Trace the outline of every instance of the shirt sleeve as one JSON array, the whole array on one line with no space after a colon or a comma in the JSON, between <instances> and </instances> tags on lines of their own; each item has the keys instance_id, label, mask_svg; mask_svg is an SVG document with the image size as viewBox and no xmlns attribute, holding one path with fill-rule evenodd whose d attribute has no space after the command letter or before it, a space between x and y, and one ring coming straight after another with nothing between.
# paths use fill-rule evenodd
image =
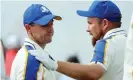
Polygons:
<instances>
[{"instance_id":1,"label":"shirt sleeve","mask_svg":"<svg viewBox=\"0 0 133 80\"><path fill-rule=\"evenodd\" d=\"M111 63L113 54L112 56L113 52L114 51L110 49L113 47L110 46L107 40L100 40L98 41L97 41L94 51L94 53L91 61L90 64L92 64L92 63L101 65L106 71Z\"/></svg>"}]
</instances>

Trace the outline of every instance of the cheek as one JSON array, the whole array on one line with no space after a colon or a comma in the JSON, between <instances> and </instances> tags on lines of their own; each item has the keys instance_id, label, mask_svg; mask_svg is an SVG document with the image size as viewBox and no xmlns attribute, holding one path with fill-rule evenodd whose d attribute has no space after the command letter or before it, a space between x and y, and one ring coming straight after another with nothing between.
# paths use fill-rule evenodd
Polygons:
<instances>
[{"instance_id":1,"label":"cheek","mask_svg":"<svg viewBox=\"0 0 133 80\"><path fill-rule=\"evenodd\" d=\"M39 39L40 38L44 36L44 34L43 30L37 29L35 30L33 30L32 34L37 38Z\"/></svg>"},{"instance_id":2,"label":"cheek","mask_svg":"<svg viewBox=\"0 0 133 80\"><path fill-rule=\"evenodd\" d=\"M90 28L91 32L94 33L96 32L96 26L94 25L93 24Z\"/></svg>"},{"instance_id":3,"label":"cheek","mask_svg":"<svg viewBox=\"0 0 133 80\"><path fill-rule=\"evenodd\" d=\"M97 26L95 33L96 31L96 35L95 36L99 39L102 35L102 30L101 26Z\"/></svg>"},{"instance_id":4,"label":"cheek","mask_svg":"<svg viewBox=\"0 0 133 80\"><path fill-rule=\"evenodd\" d=\"M94 25L91 27L91 31L94 37L98 37L97 36L99 33L99 27L96 25Z\"/></svg>"},{"instance_id":5,"label":"cheek","mask_svg":"<svg viewBox=\"0 0 133 80\"><path fill-rule=\"evenodd\" d=\"M40 37L45 38L46 34L46 31L40 31L39 33Z\"/></svg>"},{"instance_id":6,"label":"cheek","mask_svg":"<svg viewBox=\"0 0 133 80\"><path fill-rule=\"evenodd\" d=\"M46 37L45 34L46 36L45 32L41 31L40 31L37 36L40 42L44 42L46 38Z\"/></svg>"},{"instance_id":7,"label":"cheek","mask_svg":"<svg viewBox=\"0 0 133 80\"><path fill-rule=\"evenodd\" d=\"M33 27L32 30L32 34L37 35L38 35L39 31L40 32L39 28L35 27Z\"/></svg>"},{"instance_id":8,"label":"cheek","mask_svg":"<svg viewBox=\"0 0 133 80\"><path fill-rule=\"evenodd\" d=\"M50 36L47 30L43 30L41 31L40 32L40 37L43 37L41 38L46 39L50 37Z\"/></svg>"},{"instance_id":9,"label":"cheek","mask_svg":"<svg viewBox=\"0 0 133 80\"><path fill-rule=\"evenodd\" d=\"M99 33L99 27L97 25L95 28L95 32L98 33Z\"/></svg>"}]
</instances>

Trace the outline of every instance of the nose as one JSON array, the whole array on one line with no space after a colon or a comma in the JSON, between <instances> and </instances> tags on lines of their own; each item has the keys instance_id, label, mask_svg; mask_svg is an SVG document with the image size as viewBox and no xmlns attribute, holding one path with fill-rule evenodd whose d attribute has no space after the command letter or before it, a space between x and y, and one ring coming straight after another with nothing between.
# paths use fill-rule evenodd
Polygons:
<instances>
[{"instance_id":1,"label":"nose","mask_svg":"<svg viewBox=\"0 0 133 80\"><path fill-rule=\"evenodd\" d=\"M89 28L88 30L87 28L86 32L90 32Z\"/></svg>"},{"instance_id":2,"label":"nose","mask_svg":"<svg viewBox=\"0 0 133 80\"><path fill-rule=\"evenodd\" d=\"M86 32L90 32L89 25L86 30Z\"/></svg>"}]
</instances>

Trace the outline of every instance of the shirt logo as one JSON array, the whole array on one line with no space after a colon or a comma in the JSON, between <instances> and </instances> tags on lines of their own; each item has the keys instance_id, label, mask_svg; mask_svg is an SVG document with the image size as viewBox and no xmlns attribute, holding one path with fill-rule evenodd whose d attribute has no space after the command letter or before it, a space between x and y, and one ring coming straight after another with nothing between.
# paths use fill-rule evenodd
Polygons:
<instances>
[{"instance_id":1,"label":"shirt logo","mask_svg":"<svg viewBox=\"0 0 133 80\"><path fill-rule=\"evenodd\" d=\"M48 13L49 11L46 7L42 6L41 9L42 12Z\"/></svg>"}]
</instances>

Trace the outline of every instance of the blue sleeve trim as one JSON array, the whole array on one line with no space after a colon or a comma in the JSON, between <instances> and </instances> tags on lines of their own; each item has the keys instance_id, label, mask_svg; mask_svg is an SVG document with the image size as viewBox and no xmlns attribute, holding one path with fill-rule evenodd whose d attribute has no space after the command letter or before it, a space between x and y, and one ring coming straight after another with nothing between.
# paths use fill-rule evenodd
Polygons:
<instances>
[{"instance_id":1,"label":"blue sleeve trim","mask_svg":"<svg viewBox=\"0 0 133 80\"><path fill-rule=\"evenodd\" d=\"M96 43L95 47L94 54L92 59L91 62L95 62L98 63L96 62L104 63L105 54L106 40L100 40Z\"/></svg>"},{"instance_id":2,"label":"blue sleeve trim","mask_svg":"<svg viewBox=\"0 0 133 80\"><path fill-rule=\"evenodd\" d=\"M27 66L26 67L25 80L37 80L37 73L39 69L40 63L39 61L35 59L35 57L28 53ZM30 46L28 45L25 46L28 52L28 50L32 50L34 49Z\"/></svg>"}]
</instances>

